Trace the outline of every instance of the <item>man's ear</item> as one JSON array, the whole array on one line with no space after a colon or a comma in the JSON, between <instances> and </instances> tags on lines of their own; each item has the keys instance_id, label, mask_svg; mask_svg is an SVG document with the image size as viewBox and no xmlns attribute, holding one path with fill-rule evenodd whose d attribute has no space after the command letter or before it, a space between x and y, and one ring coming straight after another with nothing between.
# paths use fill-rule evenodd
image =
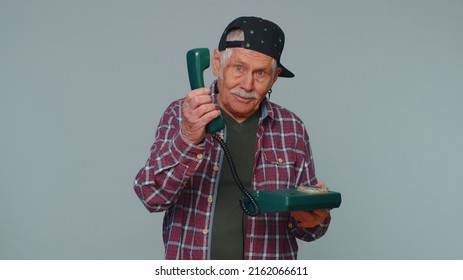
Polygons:
<instances>
[{"instance_id":1,"label":"man's ear","mask_svg":"<svg viewBox=\"0 0 463 280\"><path fill-rule=\"evenodd\" d=\"M279 75L282 70L282 69L281 67L277 67L277 70L276 68L275 73L273 78L272 87L273 85L277 80Z\"/></svg>"},{"instance_id":2,"label":"man's ear","mask_svg":"<svg viewBox=\"0 0 463 280\"><path fill-rule=\"evenodd\" d=\"M219 53L220 53L217 48L215 48L213 53L212 64L213 68L213 72L214 76L218 77L220 66L220 62Z\"/></svg>"}]
</instances>

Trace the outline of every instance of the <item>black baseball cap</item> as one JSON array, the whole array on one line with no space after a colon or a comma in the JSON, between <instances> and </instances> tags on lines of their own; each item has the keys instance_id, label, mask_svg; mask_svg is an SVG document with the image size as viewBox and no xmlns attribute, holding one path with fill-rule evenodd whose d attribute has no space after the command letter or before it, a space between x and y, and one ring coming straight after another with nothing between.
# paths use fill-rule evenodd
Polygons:
<instances>
[{"instance_id":1,"label":"black baseball cap","mask_svg":"<svg viewBox=\"0 0 463 280\"><path fill-rule=\"evenodd\" d=\"M220 39L218 49L220 52L228 48L244 48L256 51L267 55L275 59L282 70L279 74L279 77L287 77L289 78L294 77L293 73L287 69L281 64L280 59L284 47L285 37L281 28L273 22L257 17L243 16L232 21L226 28ZM226 41L227 34L234 29L241 29L244 33L244 41Z\"/></svg>"}]
</instances>

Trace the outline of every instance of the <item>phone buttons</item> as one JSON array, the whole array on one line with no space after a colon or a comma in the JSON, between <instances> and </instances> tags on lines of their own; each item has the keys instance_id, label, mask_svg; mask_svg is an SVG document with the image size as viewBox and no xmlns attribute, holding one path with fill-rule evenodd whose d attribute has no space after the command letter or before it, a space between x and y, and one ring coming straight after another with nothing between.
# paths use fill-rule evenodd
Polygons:
<instances>
[{"instance_id":1,"label":"phone buttons","mask_svg":"<svg viewBox=\"0 0 463 280\"><path fill-rule=\"evenodd\" d=\"M299 186L297 189L298 191L307 193L312 194L321 194L326 193L329 191L327 187L311 186Z\"/></svg>"}]
</instances>

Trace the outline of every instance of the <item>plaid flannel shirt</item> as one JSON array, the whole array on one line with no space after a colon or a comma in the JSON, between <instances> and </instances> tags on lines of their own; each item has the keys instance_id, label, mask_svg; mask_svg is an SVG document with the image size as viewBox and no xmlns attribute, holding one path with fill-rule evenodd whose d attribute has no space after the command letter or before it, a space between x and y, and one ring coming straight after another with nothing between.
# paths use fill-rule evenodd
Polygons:
<instances>
[{"instance_id":1,"label":"plaid flannel shirt","mask_svg":"<svg viewBox=\"0 0 463 280\"><path fill-rule=\"evenodd\" d=\"M197 146L186 143L180 133L183 98L172 103L163 114L156 132L156 138L151 150L151 154L145 166L137 174L134 185L135 192L150 212L166 211L163 224L163 237L166 259L209 259L212 224L215 206L215 200L223 158L223 153L219 144L206 134L204 141ZM308 135L303 122L293 113L267 100L263 100L261 119L258 126L253 177L250 189L257 190L273 190L293 188L300 185L317 184ZM296 259L298 250L296 238L306 241L312 241L323 236L327 230L331 217L327 217L323 223L313 228L299 228L296 221L287 213L267 213L252 217L247 217L247 228L244 251L244 259ZM226 133L222 131L218 133L223 137Z\"/></svg>"}]
</instances>

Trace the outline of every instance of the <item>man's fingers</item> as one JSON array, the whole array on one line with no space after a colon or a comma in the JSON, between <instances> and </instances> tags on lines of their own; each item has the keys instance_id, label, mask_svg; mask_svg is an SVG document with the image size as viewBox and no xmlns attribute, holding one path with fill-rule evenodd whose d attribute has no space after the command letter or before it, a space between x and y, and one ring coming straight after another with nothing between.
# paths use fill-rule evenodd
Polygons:
<instances>
[{"instance_id":1,"label":"man's fingers","mask_svg":"<svg viewBox=\"0 0 463 280\"><path fill-rule=\"evenodd\" d=\"M307 218L308 216L308 212L304 211L294 211L292 212L291 213L291 214L296 220L301 221Z\"/></svg>"},{"instance_id":2,"label":"man's fingers","mask_svg":"<svg viewBox=\"0 0 463 280\"><path fill-rule=\"evenodd\" d=\"M205 132L205 126L216 117L220 115L220 111L216 108L210 95L210 88L200 88L190 91L186 96L182 111L183 111L183 115L181 131L183 137L188 143L197 144L203 139Z\"/></svg>"},{"instance_id":3,"label":"man's fingers","mask_svg":"<svg viewBox=\"0 0 463 280\"><path fill-rule=\"evenodd\" d=\"M316 210L312 211L298 211L290 212L294 219L295 219L299 222L297 227L305 228L309 228L314 227L322 223L328 215L330 213L326 210Z\"/></svg>"},{"instance_id":4,"label":"man's fingers","mask_svg":"<svg viewBox=\"0 0 463 280\"><path fill-rule=\"evenodd\" d=\"M327 217L328 215L328 211L326 210L314 210L313 213L319 217L323 219Z\"/></svg>"},{"instance_id":5,"label":"man's fingers","mask_svg":"<svg viewBox=\"0 0 463 280\"><path fill-rule=\"evenodd\" d=\"M208 88L200 88L190 91L187 95L185 101L185 103L192 107L193 109L203 104L210 103L212 103L212 99L210 95L210 89Z\"/></svg>"},{"instance_id":6,"label":"man's fingers","mask_svg":"<svg viewBox=\"0 0 463 280\"><path fill-rule=\"evenodd\" d=\"M211 103L212 104L203 104L198 107L194 110L194 114L195 114L197 118L205 118L207 122L208 117L209 118L208 114L211 113L216 114L216 110L218 114L219 110L216 109L215 105Z\"/></svg>"},{"instance_id":7,"label":"man's fingers","mask_svg":"<svg viewBox=\"0 0 463 280\"><path fill-rule=\"evenodd\" d=\"M206 115L208 113L217 110L215 105L213 103L212 99L210 95L210 88L201 88L189 92L186 98L184 112L187 119L194 123L201 121L199 119ZM218 113L214 113L215 116Z\"/></svg>"}]
</instances>

